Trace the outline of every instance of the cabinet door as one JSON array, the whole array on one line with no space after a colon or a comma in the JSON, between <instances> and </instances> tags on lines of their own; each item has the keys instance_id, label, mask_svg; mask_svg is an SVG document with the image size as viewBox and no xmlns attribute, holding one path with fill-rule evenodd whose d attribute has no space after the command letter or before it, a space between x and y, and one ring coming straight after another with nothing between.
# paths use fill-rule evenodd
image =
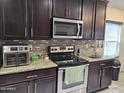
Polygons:
<instances>
[{"instance_id":1,"label":"cabinet door","mask_svg":"<svg viewBox=\"0 0 124 93\"><path fill-rule=\"evenodd\" d=\"M1 40L1 35L3 22L2 9L2 5L0 0L0 38Z\"/></svg>"},{"instance_id":2,"label":"cabinet door","mask_svg":"<svg viewBox=\"0 0 124 93\"><path fill-rule=\"evenodd\" d=\"M50 18L51 14L50 7L50 2L51 4L50 0L32 0L31 6L32 10L31 8L32 13L32 17L31 18L32 22L31 26L32 24L31 31L31 38L34 39L49 39L50 35Z\"/></svg>"},{"instance_id":3,"label":"cabinet door","mask_svg":"<svg viewBox=\"0 0 124 93\"><path fill-rule=\"evenodd\" d=\"M48 77L50 78L39 79L35 81L34 80L34 85L35 89L34 87L34 93L56 93L56 78L54 77L50 77L52 78Z\"/></svg>"},{"instance_id":4,"label":"cabinet door","mask_svg":"<svg viewBox=\"0 0 124 93\"><path fill-rule=\"evenodd\" d=\"M92 36L94 31L94 27L95 13L95 0L84 0L83 3L83 24L84 22L83 27L83 39L90 40L92 39Z\"/></svg>"},{"instance_id":5,"label":"cabinet door","mask_svg":"<svg viewBox=\"0 0 124 93\"><path fill-rule=\"evenodd\" d=\"M87 91L88 93L91 92L98 90L100 87L100 69L93 69L89 70L88 80L88 84Z\"/></svg>"},{"instance_id":6,"label":"cabinet door","mask_svg":"<svg viewBox=\"0 0 124 93\"><path fill-rule=\"evenodd\" d=\"M94 38L98 40L104 40L105 27L106 17L106 7L107 3L103 1L98 1L96 7L96 14L95 27L95 34Z\"/></svg>"},{"instance_id":7,"label":"cabinet door","mask_svg":"<svg viewBox=\"0 0 124 93\"><path fill-rule=\"evenodd\" d=\"M53 16L58 17L66 17L67 14L68 16L66 9L66 0L53 0Z\"/></svg>"},{"instance_id":8,"label":"cabinet door","mask_svg":"<svg viewBox=\"0 0 124 93\"><path fill-rule=\"evenodd\" d=\"M29 87L28 82L23 82L25 83L20 83L6 86L1 86L0 89L0 93L31 93L29 91Z\"/></svg>"},{"instance_id":9,"label":"cabinet door","mask_svg":"<svg viewBox=\"0 0 124 93\"><path fill-rule=\"evenodd\" d=\"M67 18L77 19L81 20L82 12L82 4L83 4L82 0L67 0L67 10L68 14Z\"/></svg>"},{"instance_id":10,"label":"cabinet door","mask_svg":"<svg viewBox=\"0 0 124 93\"><path fill-rule=\"evenodd\" d=\"M25 39L27 36L27 0L2 0L3 8L3 39Z\"/></svg>"},{"instance_id":11,"label":"cabinet door","mask_svg":"<svg viewBox=\"0 0 124 93\"><path fill-rule=\"evenodd\" d=\"M104 67L102 71L102 75L101 84L101 88L105 88L109 86L110 84L111 86L112 76L112 67Z\"/></svg>"}]
</instances>

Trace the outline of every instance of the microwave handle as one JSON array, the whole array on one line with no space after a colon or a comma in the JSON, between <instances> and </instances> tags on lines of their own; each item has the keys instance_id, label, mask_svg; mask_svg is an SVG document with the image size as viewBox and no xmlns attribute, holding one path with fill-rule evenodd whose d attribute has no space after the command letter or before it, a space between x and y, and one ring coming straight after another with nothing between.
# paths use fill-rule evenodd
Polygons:
<instances>
[{"instance_id":1,"label":"microwave handle","mask_svg":"<svg viewBox=\"0 0 124 93\"><path fill-rule=\"evenodd\" d=\"M80 29L80 25L78 24L77 23L78 29L77 36L79 36Z\"/></svg>"}]
</instances>

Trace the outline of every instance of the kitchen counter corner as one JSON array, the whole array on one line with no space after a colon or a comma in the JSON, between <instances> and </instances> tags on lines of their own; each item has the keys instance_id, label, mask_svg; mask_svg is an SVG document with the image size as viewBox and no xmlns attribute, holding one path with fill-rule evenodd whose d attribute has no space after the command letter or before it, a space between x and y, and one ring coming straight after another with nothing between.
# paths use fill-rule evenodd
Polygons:
<instances>
[{"instance_id":1,"label":"kitchen counter corner","mask_svg":"<svg viewBox=\"0 0 124 93\"><path fill-rule=\"evenodd\" d=\"M82 58L88 61L89 62L93 62L106 60L110 60L116 58L113 56L105 56L98 58L92 58L88 56L79 56Z\"/></svg>"}]
</instances>

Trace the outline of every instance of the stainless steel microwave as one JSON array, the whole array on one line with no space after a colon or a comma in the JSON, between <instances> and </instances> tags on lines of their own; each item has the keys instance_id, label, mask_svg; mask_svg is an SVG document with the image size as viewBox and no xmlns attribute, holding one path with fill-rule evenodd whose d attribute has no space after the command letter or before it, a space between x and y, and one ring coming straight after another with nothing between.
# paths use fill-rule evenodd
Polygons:
<instances>
[{"instance_id":1,"label":"stainless steel microwave","mask_svg":"<svg viewBox=\"0 0 124 93\"><path fill-rule=\"evenodd\" d=\"M53 38L60 39L82 39L83 37L83 21L79 20L75 20L60 18L53 18L53 33L52 34Z\"/></svg>"}]
</instances>

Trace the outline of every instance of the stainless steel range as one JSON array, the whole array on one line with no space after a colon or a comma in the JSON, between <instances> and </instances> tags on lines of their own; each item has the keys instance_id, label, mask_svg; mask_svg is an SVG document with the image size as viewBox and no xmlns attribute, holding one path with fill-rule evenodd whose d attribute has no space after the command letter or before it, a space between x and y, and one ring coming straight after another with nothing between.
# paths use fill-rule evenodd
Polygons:
<instances>
[{"instance_id":1,"label":"stainless steel range","mask_svg":"<svg viewBox=\"0 0 124 93\"><path fill-rule=\"evenodd\" d=\"M58 66L58 78L57 85L58 83L57 88L57 93L86 93L87 81L88 71L88 67L89 65L87 61L78 57L74 55L75 49L75 47L73 46L52 46L48 48L49 54L49 58L55 62Z\"/></svg>"}]
</instances>

